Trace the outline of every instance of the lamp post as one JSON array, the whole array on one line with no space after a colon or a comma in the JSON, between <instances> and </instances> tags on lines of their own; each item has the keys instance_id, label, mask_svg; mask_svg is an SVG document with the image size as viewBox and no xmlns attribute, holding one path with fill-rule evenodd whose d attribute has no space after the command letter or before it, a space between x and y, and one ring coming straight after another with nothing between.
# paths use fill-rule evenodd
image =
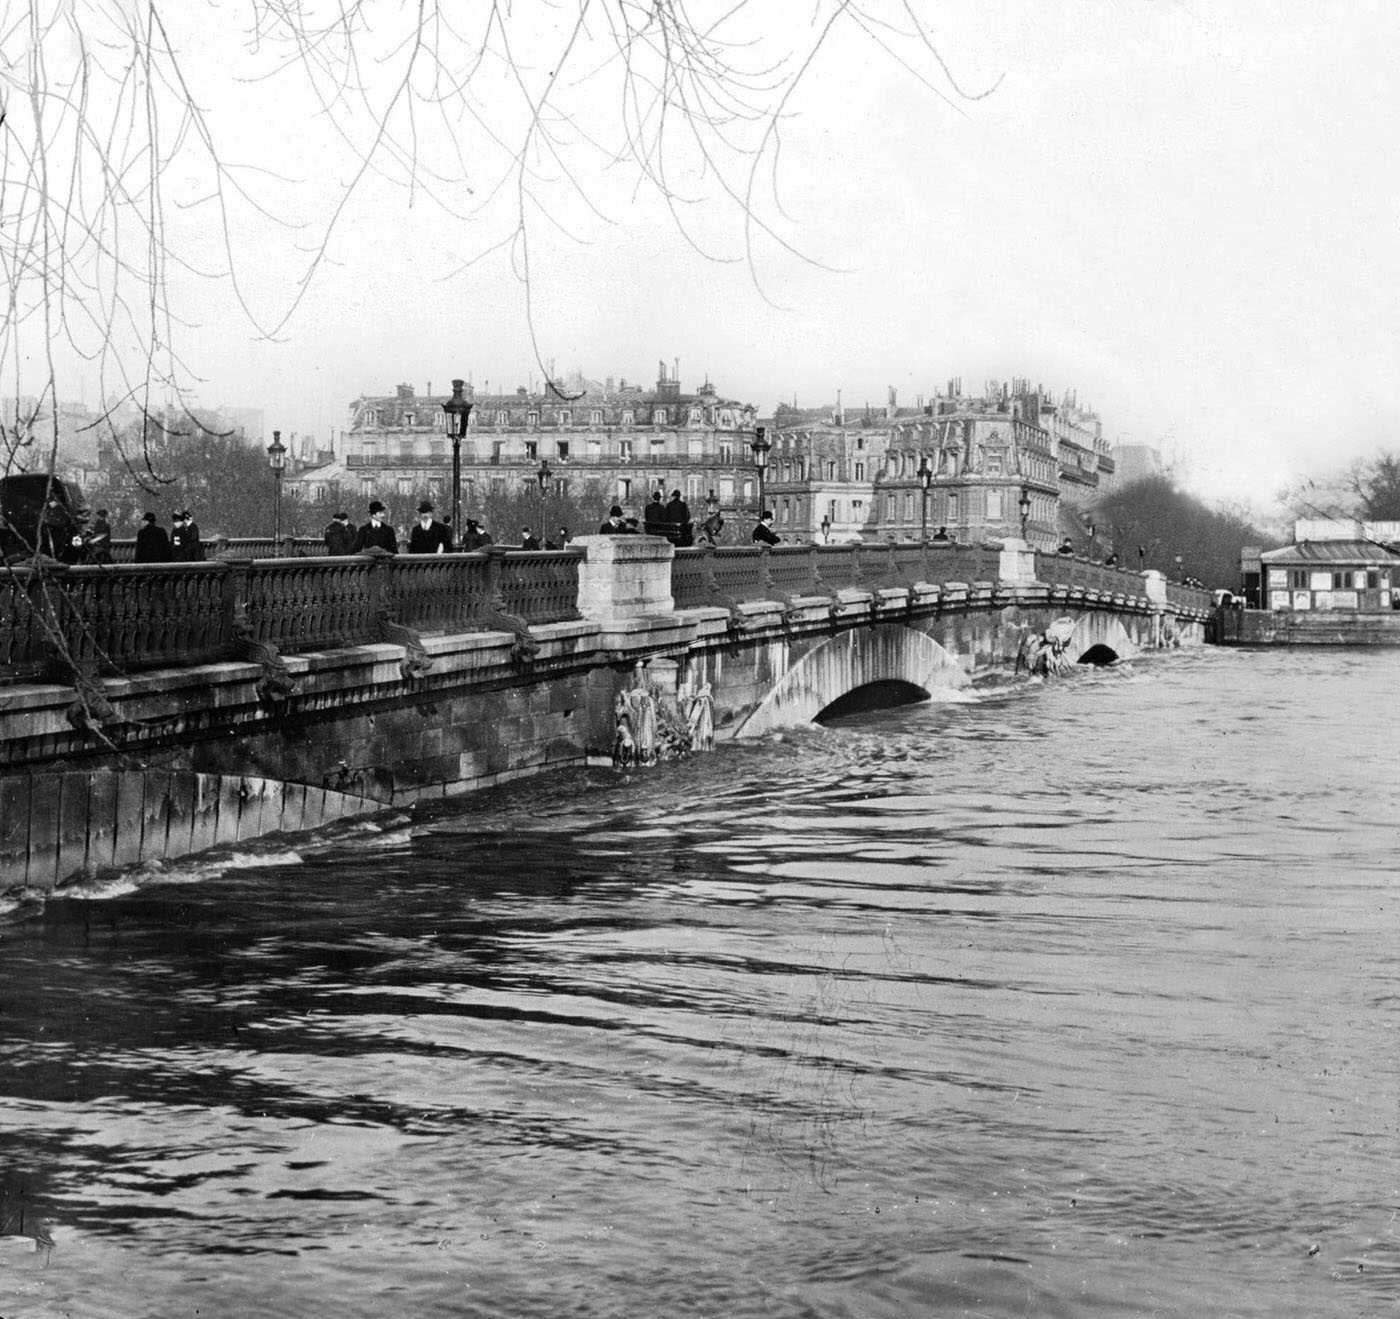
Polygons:
<instances>
[{"instance_id":1,"label":"lamp post","mask_svg":"<svg viewBox=\"0 0 1400 1319\"><path fill-rule=\"evenodd\" d=\"M823 544L829 544L829 535L831 524L829 516L824 515L820 523L823 540Z\"/></svg>"},{"instance_id":2,"label":"lamp post","mask_svg":"<svg viewBox=\"0 0 1400 1319\"><path fill-rule=\"evenodd\" d=\"M1027 525L1032 506L1028 488L1023 486L1020 491L1019 506L1021 538L1025 542L1027 530Z\"/></svg>"},{"instance_id":3,"label":"lamp post","mask_svg":"<svg viewBox=\"0 0 1400 1319\"><path fill-rule=\"evenodd\" d=\"M452 397L441 405L445 415L445 432L452 445L452 519L451 536L455 547L461 536L460 501L461 476L460 455L461 444L467 433L472 403L464 398L464 380L455 378L452 382Z\"/></svg>"},{"instance_id":4,"label":"lamp post","mask_svg":"<svg viewBox=\"0 0 1400 1319\"><path fill-rule=\"evenodd\" d=\"M928 495L933 477L933 470L928 466L927 456L921 456L919 468L917 474L921 489L921 542L928 542L927 527Z\"/></svg>"},{"instance_id":5,"label":"lamp post","mask_svg":"<svg viewBox=\"0 0 1400 1319\"><path fill-rule=\"evenodd\" d=\"M274 430L272 444L267 447L270 467L274 475L275 484L274 507L274 555L281 538L280 504L282 476L286 461L287 449L281 442L280 431Z\"/></svg>"},{"instance_id":6,"label":"lamp post","mask_svg":"<svg viewBox=\"0 0 1400 1319\"><path fill-rule=\"evenodd\" d=\"M539 468L535 474L541 497L540 534L542 540L545 534L544 529L547 525L546 516L546 504L548 488L553 474L546 458L542 459Z\"/></svg>"},{"instance_id":7,"label":"lamp post","mask_svg":"<svg viewBox=\"0 0 1400 1319\"><path fill-rule=\"evenodd\" d=\"M766 439L766 426L756 426L754 433L754 437L750 445L758 475L758 515L760 519L766 510L764 490L764 482L771 442Z\"/></svg>"}]
</instances>

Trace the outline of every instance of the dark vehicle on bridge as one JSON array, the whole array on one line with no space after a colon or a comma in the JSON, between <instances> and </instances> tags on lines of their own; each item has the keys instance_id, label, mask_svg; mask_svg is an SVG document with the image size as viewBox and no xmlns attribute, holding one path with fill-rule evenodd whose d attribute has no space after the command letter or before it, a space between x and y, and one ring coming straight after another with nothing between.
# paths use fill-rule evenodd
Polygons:
<instances>
[{"instance_id":1,"label":"dark vehicle on bridge","mask_svg":"<svg viewBox=\"0 0 1400 1319\"><path fill-rule=\"evenodd\" d=\"M74 538L81 537L88 519L88 508L77 485L46 474L16 474L0 477L0 557L9 562L32 558L36 552L56 559L71 561L76 553Z\"/></svg>"}]
</instances>

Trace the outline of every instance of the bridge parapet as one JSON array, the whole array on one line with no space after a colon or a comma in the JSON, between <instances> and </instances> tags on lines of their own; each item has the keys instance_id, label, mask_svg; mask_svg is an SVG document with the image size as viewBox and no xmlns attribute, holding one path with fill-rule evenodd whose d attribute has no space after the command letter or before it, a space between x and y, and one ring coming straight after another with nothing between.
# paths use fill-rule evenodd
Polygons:
<instances>
[{"instance_id":1,"label":"bridge parapet","mask_svg":"<svg viewBox=\"0 0 1400 1319\"><path fill-rule=\"evenodd\" d=\"M435 556L251 559L169 564L7 567L0 576L0 679L25 680L50 670L57 657L99 672L212 662L242 653L239 642L295 653L385 640L384 621L421 631L471 631L501 627L504 618L519 628L582 618L619 620L715 606L734 612L744 601L839 596L855 591L913 591L921 583L944 587L940 599L988 604L1043 585L1050 601L1069 606L1090 600L1207 616L1208 592L1167 583L1157 571L1131 572L1067 556L1039 555L1016 540L999 547L926 543L674 549L660 537L584 537L564 551L489 551Z\"/></svg>"}]
</instances>

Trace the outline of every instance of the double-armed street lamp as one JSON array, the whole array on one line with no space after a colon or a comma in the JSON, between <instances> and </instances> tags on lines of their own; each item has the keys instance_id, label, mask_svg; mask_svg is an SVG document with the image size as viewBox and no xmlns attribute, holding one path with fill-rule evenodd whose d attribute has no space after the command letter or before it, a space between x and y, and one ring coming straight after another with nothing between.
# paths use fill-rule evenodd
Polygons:
<instances>
[{"instance_id":1,"label":"double-armed street lamp","mask_svg":"<svg viewBox=\"0 0 1400 1319\"><path fill-rule=\"evenodd\" d=\"M753 440L750 445L758 475L758 515L760 520L766 510L764 488L764 482L771 442L766 438L766 427L760 425L755 427Z\"/></svg>"},{"instance_id":2,"label":"double-armed street lamp","mask_svg":"<svg viewBox=\"0 0 1400 1319\"><path fill-rule=\"evenodd\" d=\"M274 547L280 541L281 533L280 507L282 478L288 450L281 442L280 431L274 430L272 444L267 447L270 467L274 475L275 486L274 501Z\"/></svg>"},{"instance_id":3,"label":"double-armed street lamp","mask_svg":"<svg viewBox=\"0 0 1400 1319\"><path fill-rule=\"evenodd\" d=\"M460 500L461 478L460 450L462 441L467 435L469 420L473 405L464 396L464 380L454 378L452 397L441 405L445 415L445 432L452 445L452 521L451 534L454 546L461 538Z\"/></svg>"},{"instance_id":4,"label":"double-armed street lamp","mask_svg":"<svg viewBox=\"0 0 1400 1319\"><path fill-rule=\"evenodd\" d=\"M923 455L920 460L920 464L917 474L921 489L921 542L928 542L927 525L928 495L933 477L933 471L928 464L927 456Z\"/></svg>"},{"instance_id":5,"label":"double-armed street lamp","mask_svg":"<svg viewBox=\"0 0 1400 1319\"><path fill-rule=\"evenodd\" d=\"M1028 488L1024 486L1021 489L1018 507L1020 516L1020 533L1022 541L1025 541L1027 533L1027 525L1032 507L1031 500Z\"/></svg>"}]
</instances>

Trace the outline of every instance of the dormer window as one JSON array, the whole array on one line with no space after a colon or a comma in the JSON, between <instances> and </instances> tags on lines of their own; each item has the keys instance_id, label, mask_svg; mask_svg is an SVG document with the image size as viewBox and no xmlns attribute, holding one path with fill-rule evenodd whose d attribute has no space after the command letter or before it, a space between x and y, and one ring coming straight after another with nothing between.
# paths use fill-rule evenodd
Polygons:
<instances>
[{"instance_id":1,"label":"dormer window","mask_svg":"<svg viewBox=\"0 0 1400 1319\"><path fill-rule=\"evenodd\" d=\"M413 427L415 424L415 413L411 412L407 412L403 414L403 419L402 423L404 427Z\"/></svg>"},{"instance_id":2,"label":"dormer window","mask_svg":"<svg viewBox=\"0 0 1400 1319\"><path fill-rule=\"evenodd\" d=\"M561 410L558 414L557 418L559 426L568 426L570 419L570 414L566 411Z\"/></svg>"},{"instance_id":3,"label":"dormer window","mask_svg":"<svg viewBox=\"0 0 1400 1319\"><path fill-rule=\"evenodd\" d=\"M668 420L668 410L664 407L655 409L653 419L656 424L667 424Z\"/></svg>"},{"instance_id":4,"label":"dormer window","mask_svg":"<svg viewBox=\"0 0 1400 1319\"><path fill-rule=\"evenodd\" d=\"M540 415L538 411L531 411L527 413L527 425L531 427L537 427L539 424L539 419Z\"/></svg>"},{"instance_id":5,"label":"dormer window","mask_svg":"<svg viewBox=\"0 0 1400 1319\"><path fill-rule=\"evenodd\" d=\"M509 418L507 410L498 410L496 413L496 425L507 425Z\"/></svg>"},{"instance_id":6,"label":"dormer window","mask_svg":"<svg viewBox=\"0 0 1400 1319\"><path fill-rule=\"evenodd\" d=\"M628 409L622 412L621 417L621 421L623 425L632 425L634 422L634 414L632 410Z\"/></svg>"},{"instance_id":7,"label":"dormer window","mask_svg":"<svg viewBox=\"0 0 1400 1319\"><path fill-rule=\"evenodd\" d=\"M591 424L595 425L599 425L603 424L603 414L602 410L591 410L590 417Z\"/></svg>"}]
</instances>

